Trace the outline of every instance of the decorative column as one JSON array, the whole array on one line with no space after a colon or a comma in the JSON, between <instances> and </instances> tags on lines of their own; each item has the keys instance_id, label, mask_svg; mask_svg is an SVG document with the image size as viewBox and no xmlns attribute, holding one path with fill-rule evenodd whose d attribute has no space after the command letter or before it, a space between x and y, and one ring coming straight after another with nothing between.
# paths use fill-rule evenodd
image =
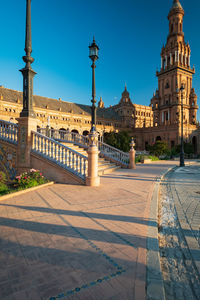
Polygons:
<instances>
[{"instance_id":1,"label":"decorative column","mask_svg":"<svg viewBox=\"0 0 200 300\"><path fill-rule=\"evenodd\" d=\"M98 146L98 134L95 130L91 130L89 137L90 144L87 152L88 154L88 176L86 179L86 185L89 186L99 186L100 184L100 178L98 175L98 153L99 155Z\"/></svg>"},{"instance_id":2,"label":"decorative column","mask_svg":"<svg viewBox=\"0 0 200 300\"><path fill-rule=\"evenodd\" d=\"M175 64L177 61L177 51L175 51Z\"/></svg>"},{"instance_id":3,"label":"decorative column","mask_svg":"<svg viewBox=\"0 0 200 300\"><path fill-rule=\"evenodd\" d=\"M163 67L163 58L161 56L161 70Z\"/></svg>"},{"instance_id":4,"label":"decorative column","mask_svg":"<svg viewBox=\"0 0 200 300\"><path fill-rule=\"evenodd\" d=\"M20 71L23 76L23 108L19 118L17 119L19 128L18 133L18 140L17 159L17 163L18 173L22 172L30 168L31 166L30 154L32 145L31 134L32 131L37 131L37 121L36 116L33 110L33 79L36 73L32 70L31 65L34 60L31 56L32 50L31 25L31 0L27 0L26 15L26 34L25 49L26 55L22 57L26 64L24 68Z\"/></svg>"},{"instance_id":5,"label":"decorative column","mask_svg":"<svg viewBox=\"0 0 200 300\"><path fill-rule=\"evenodd\" d=\"M166 54L165 58L166 64L165 65L167 69L168 63L168 58Z\"/></svg>"},{"instance_id":6,"label":"decorative column","mask_svg":"<svg viewBox=\"0 0 200 300\"><path fill-rule=\"evenodd\" d=\"M187 66L187 57L185 53L185 66Z\"/></svg>"},{"instance_id":7,"label":"decorative column","mask_svg":"<svg viewBox=\"0 0 200 300\"><path fill-rule=\"evenodd\" d=\"M135 144L133 138L132 139L130 144L131 148L129 152L129 167L130 169L134 169L136 168L135 159L135 148L134 150Z\"/></svg>"},{"instance_id":8,"label":"decorative column","mask_svg":"<svg viewBox=\"0 0 200 300\"><path fill-rule=\"evenodd\" d=\"M170 53L170 65L172 65L172 53Z\"/></svg>"},{"instance_id":9,"label":"decorative column","mask_svg":"<svg viewBox=\"0 0 200 300\"><path fill-rule=\"evenodd\" d=\"M181 53L181 63L183 66L183 53Z\"/></svg>"}]
</instances>

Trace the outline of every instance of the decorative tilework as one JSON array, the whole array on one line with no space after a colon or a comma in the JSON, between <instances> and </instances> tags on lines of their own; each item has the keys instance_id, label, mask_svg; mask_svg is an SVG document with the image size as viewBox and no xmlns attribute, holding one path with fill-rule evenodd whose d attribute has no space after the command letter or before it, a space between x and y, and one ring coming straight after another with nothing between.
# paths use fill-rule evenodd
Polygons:
<instances>
[{"instance_id":1,"label":"decorative tilework","mask_svg":"<svg viewBox=\"0 0 200 300\"><path fill-rule=\"evenodd\" d=\"M1 144L0 145L0 169L6 174L7 178L14 179L16 175L16 151L11 147L6 147L5 145Z\"/></svg>"}]
</instances>

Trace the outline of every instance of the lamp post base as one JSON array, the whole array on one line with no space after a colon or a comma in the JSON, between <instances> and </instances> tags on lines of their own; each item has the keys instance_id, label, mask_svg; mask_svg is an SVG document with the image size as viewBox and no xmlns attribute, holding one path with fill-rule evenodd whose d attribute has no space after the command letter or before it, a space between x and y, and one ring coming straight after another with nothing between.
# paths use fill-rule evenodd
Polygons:
<instances>
[{"instance_id":1,"label":"lamp post base","mask_svg":"<svg viewBox=\"0 0 200 300\"><path fill-rule=\"evenodd\" d=\"M184 153L181 153L180 156L180 167L184 167L185 166L184 159Z\"/></svg>"}]
</instances>

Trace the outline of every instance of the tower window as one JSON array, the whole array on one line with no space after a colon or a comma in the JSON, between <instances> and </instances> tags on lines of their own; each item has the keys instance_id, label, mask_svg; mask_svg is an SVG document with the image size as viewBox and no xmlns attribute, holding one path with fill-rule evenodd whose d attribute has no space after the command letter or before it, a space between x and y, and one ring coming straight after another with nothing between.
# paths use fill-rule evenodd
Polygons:
<instances>
[{"instance_id":1,"label":"tower window","mask_svg":"<svg viewBox=\"0 0 200 300\"><path fill-rule=\"evenodd\" d=\"M167 80L165 87L167 90L169 87L169 82Z\"/></svg>"},{"instance_id":2,"label":"tower window","mask_svg":"<svg viewBox=\"0 0 200 300\"><path fill-rule=\"evenodd\" d=\"M171 32L173 32L173 24L171 24Z\"/></svg>"}]
</instances>

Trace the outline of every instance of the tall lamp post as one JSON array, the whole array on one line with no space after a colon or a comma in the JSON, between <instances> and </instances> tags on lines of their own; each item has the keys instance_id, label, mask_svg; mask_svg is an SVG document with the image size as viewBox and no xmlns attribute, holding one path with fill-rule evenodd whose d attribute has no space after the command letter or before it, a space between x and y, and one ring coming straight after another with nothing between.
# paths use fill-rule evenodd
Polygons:
<instances>
[{"instance_id":1,"label":"tall lamp post","mask_svg":"<svg viewBox=\"0 0 200 300\"><path fill-rule=\"evenodd\" d=\"M92 112L92 119L91 132L95 132L96 130L96 104L95 106L96 100L96 96L95 79L95 69L96 67L95 62L98 58L98 52L99 48L96 43L95 40L95 38L93 38L93 42L89 47L89 56L92 61L92 94L92 98L91 103L92 101L92 108L91 106Z\"/></svg>"},{"instance_id":2,"label":"tall lamp post","mask_svg":"<svg viewBox=\"0 0 200 300\"><path fill-rule=\"evenodd\" d=\"M180 159L180 167L184 167L185 166L184 161L184 148L183 133L183 96L184 90L185 88L183 84L182 84L180 89L181 93L181 144Z\"/></svg>"}]
</instances>

